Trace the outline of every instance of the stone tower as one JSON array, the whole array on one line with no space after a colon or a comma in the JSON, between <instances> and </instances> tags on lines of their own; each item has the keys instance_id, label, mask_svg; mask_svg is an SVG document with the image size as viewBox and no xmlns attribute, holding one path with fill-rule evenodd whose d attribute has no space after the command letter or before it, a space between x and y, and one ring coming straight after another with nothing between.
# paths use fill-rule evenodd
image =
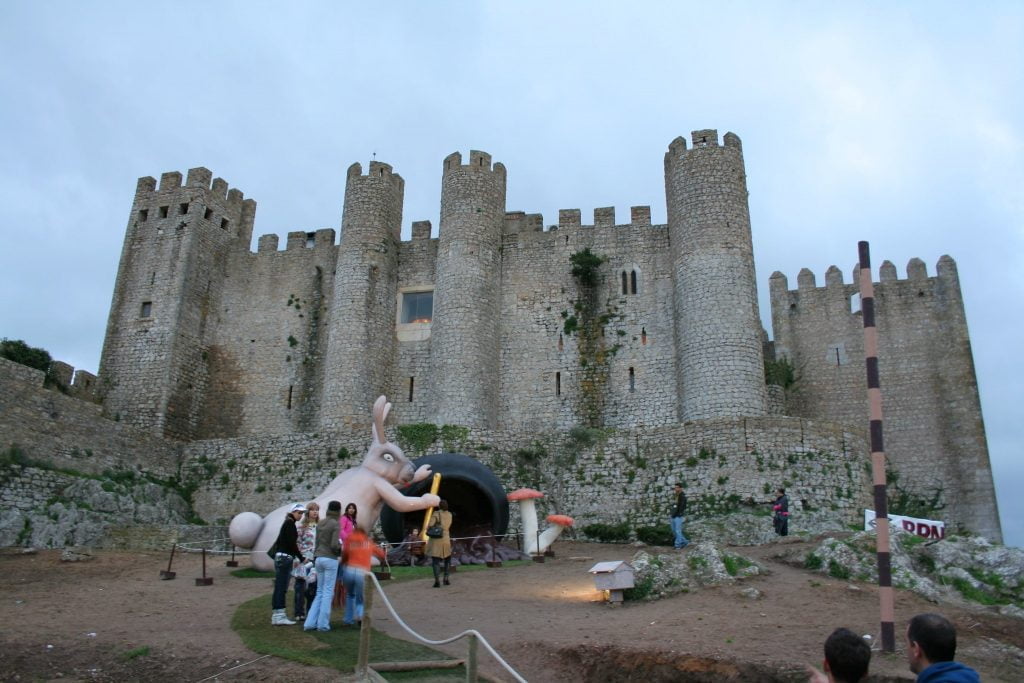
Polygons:
<instances>
[{"instance_id":1,"label":"stone tower","mask_svg":"<svg viewBox=\"0 0 1024 683\"><path fill-rule=\"evenodd\" d=\"M256 204L218 178L211 182L211 172L204 168L190 169L184 187L180 172L163 173L158 188L153 177L139 178L120 261L100 366L101 393L107 414L159 435L179 439L194 439L201 417L208 379L206 344L208 317L217 310L228 256L233 250L248 250Z\"/></svg>"},{"instance_id":2,"label":"stone tower","mask_svg":"<svg viewBox=\"0 0 1024 683\"><path fill-rule=\"evenodd\" d=\"M438 250L436 264L434 307L431 337L431 365L433 380L434 421L438 424L455 424L479 428L495 427L499 392L500 307L500 250L506 198L506 171L501 163L492 164L490 154L471 150L468 165L463 165L461 153L453 153L444 160Z\"/></svg>"},{"instance_id":3,"label":"stone tower","mask_svg":"<svg viewBox=\"0 0 1024 683\"><path fill-rule=\"evenodd\" d=\"M665 157L667 213L675 293L677 358L676 379L680 410L679 419L684 421L722 417L764 415L767 411L762 345L744 164L740 138L728 132L721 147L716 129L692 132L693 148L688 150L684 138L673 140Z\"/></svg>"},{"instance_id":4,"label":"stone tower","mask_svg":"<svg viewBox=\"0 0 1024 683\"><path fill-rule=\"evenodd\" d=\"M348 168L339 251L336 263L333 300L329 312L329 334L324 372L325 377L320 422L326 428L338 428L347 422L364 423L376 397L388 390L394 355L394 334L384 332L394 328L396 311L398 251L404 196L404 181L388 164L372 161L367 175L362 175L362 166L357 163Z\"/></svg>"}]
</instances>

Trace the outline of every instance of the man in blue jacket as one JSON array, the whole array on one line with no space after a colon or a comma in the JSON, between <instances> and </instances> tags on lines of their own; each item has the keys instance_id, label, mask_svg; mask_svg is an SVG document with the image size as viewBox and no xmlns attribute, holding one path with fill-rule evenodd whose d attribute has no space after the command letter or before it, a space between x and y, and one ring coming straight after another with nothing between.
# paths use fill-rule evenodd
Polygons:
<instances>
[{"instance_id":1,"label":"man in blue jacket","mask_svg":"<svg viewBox=\"0 0 1024 683\"><path fill-rule=\"evenodd\" d=\"M914 616L909 623L907 631L908 649L908 660L911 672L918 674L916 683L980 683L980 677L976 671L954 660L956 648L956 631L954 625L946 618L938 614L925 613Z\"/></svg>"}]
</instances>

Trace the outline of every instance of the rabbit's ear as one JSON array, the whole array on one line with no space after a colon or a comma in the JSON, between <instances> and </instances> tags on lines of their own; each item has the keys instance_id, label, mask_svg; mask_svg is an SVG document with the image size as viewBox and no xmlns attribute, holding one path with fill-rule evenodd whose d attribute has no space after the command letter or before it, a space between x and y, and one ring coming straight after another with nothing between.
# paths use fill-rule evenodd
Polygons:
<instances>
[{"instance_id":1,"label":"rabbit's ear","mask_svg":"<svg viewBox=\"0 0 1024 683\"><path fill-rule=\"evenodd\" d=\"M387 415L391 408L391 404L387 402L385 396L381 395L374 403L372 414L373 416L373 424L372 429L374 442L383 444L385 441L385 434L384 425Z\"/></svg>"}]
</instances>

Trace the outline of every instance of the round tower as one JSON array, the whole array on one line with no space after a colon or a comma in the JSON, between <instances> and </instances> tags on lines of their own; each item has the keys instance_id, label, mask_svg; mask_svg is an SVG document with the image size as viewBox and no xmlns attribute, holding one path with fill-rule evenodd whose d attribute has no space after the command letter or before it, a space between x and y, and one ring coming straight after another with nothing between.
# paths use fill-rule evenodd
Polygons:
<instances>
[{"instance_id":1,"label":"round tower","mask_svg":"<svg viewBox=\"0 0 1024 683\"><path fill-rule=\"evenodd\" d=\"M491 429L496 424L499 374L500 257L501 235L505 211L506 171L501 163L492 164L490 154L471 150L468 164L463 166L461 153L453 153L444 160L438 250L436 264L434 306L431 336L431 376L435 423Z\"/></svg>"},{"instance_id":2,"label":"round tower","mask_svg":"<svg viewBox=\"0 0 1024 683\"><path fill-rule=\"evenodd\" d=\"M667 213L674 274L677 354L676 379L681 421L722 417L763 415L767 412L762 343L743 156L739 137L728 132L721 146L715 129L692 132L693 149L689 149L681 136L672 142L665 157Z\"/></svg>"},{"instance_id":3,"label":"round tower","mask_svg":"<svg viewBox=\"0 0 1024 683\"><path fill-rule=\"evenodd\" d=\"M340 241L335 270L333 295L327 317L329 321L327 351L324 361L324 384L320 421L324 427L337 429L345 424L364 424L375 399L386 391L389 385L394 355L394 329L397 289L397 260L404 195L404 181L388 164L372 161L365 176L359 163L350 166L347 173Z\"/></svg>"}]
</instances>

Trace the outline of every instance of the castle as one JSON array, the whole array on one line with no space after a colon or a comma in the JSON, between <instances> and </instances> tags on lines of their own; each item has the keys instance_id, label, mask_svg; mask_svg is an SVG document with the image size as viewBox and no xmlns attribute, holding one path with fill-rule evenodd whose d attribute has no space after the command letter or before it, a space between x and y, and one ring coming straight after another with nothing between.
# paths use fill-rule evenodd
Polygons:
<instances>
[{"instance_id":1,"label":"castle","mask_svg":"<svg viewBox=\"0 0 1024 683\"><path fill-rule=\"evenodd\" d=\"M255 253L250 251L256 203L204 168L140 179L131 208L96 386L105 417L184 449L184 457L234 463L279 451L318 458L363 427L375 396L387 393L399 424L456 425L470 435L461 445L514 480L525 476L509 464L524 446L581 425L606 429L605 457L589 452L568 471L546 476L571 480L562 494L563 512L596 516L591 486L621 484L624 509L639 513L679 476L711 480L744 499L762 498L785 477L806 507L829 505L854 517L867 501L863 324L856 303L858 288L832 266L820 288L809 270L800 271L796 289L777 271L770 280L774 340L770 343L760 325L742 144L735 134L701 129L670 144L664 159L668 225L652 225L649 206L633 206L628 222L617 222L613 208L596 208L588 225L578 209L561 210L557 226L506 206L506 168L482 151L443 159L439 237L427 221L413 222L410 240L401 240L404 180L386 163L352 164L347 174L339 243L333 229L289 233L282 251L276 235L261 236ZM933 277L919 259L910 260L905 280L885 261L875 291L887 456L904 489L940 503L944 517L998 541L1001 534L963 303L954 261L943 256ZM211 515L227 518L242 504L221 502L218 491L249 489L275 468L254 463L198 497ZM778 384L766 383L766 364L793 374ZM283 494L262 493L246 504L273 507ZM801 470L785 472L799 455Z\"/></svg>"}]
</instances>

